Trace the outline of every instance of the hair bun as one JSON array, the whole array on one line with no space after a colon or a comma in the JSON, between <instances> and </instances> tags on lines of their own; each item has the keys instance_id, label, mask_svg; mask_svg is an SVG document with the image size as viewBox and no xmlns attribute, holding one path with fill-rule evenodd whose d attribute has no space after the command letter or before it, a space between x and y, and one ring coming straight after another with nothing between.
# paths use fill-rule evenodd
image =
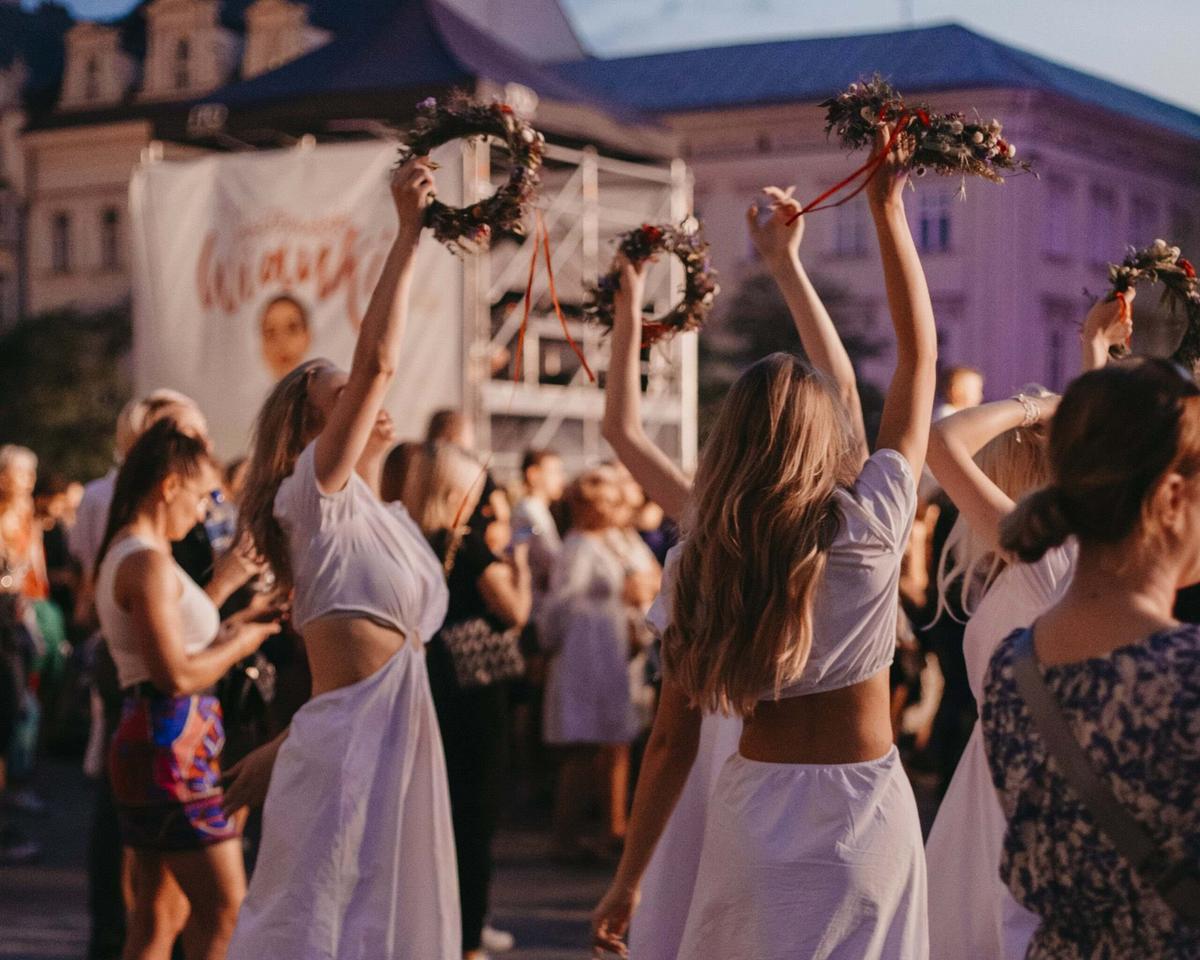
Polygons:
<instances>
[{"instance_id":1,"label":"hair bun","mask_svg":"<svg viewBox=\"0 0 1200 960\"><path fill-rule=\"evenodd\" d=\"M1001 546L1025 563L1036 562L1049 550L1062 544L1074 532L1065 512L1063 494L1059 487L1051 485L1028 495L1021 500L1013 511L1001 524Z\"/></svg>"}]
</instances>

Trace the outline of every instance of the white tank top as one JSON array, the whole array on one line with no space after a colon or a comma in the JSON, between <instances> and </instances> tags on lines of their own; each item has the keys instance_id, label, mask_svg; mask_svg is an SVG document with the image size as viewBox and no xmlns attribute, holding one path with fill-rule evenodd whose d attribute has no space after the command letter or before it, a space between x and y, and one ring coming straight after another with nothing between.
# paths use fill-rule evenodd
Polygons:
<instances>
[{"instance_id":1,"label":"white tank top","mask_svg":"<svg viewBox=\"0 0 1200 960\"><path fill-rule=\"evenodd\" d=\"M95 603L102 631L116 666L120 685L123 689L152 679L144 654L146 638L134 628L131 615L117 604L114 589L116 576L122 563L133 554L158 548L137 536L129 536L110 547L100 566L97 577ZM181 585L181 593L178 600L182 638L185 652L189 655L197 654L211 645L216 638L220 625L219 612L209 597L182 568L171 560Z\"/></svg>"}]
</instances>

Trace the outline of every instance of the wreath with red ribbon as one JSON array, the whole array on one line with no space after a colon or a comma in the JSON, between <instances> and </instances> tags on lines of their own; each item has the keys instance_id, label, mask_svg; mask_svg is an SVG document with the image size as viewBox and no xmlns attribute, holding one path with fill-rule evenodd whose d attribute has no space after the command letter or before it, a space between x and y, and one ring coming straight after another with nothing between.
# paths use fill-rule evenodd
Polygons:
<instances>
[{"instance_id":1,"label":"wreath with red ribbon","mask_svg":"<svg viewBox=\"0 0 1200 960\"><path fill-rule=\"evenodd\" d=\"M1015 160L1016 147L1002 136L1002 126L995 118L987 122L972 120L962 113L935 114L927 104L906 104L902 96L877 74L870 79L852 83L845 91L819 104L826 110L826 135L836 134L844 147L854 150L872 146L878 128L890 123L893 129L885 150L801 209L802 213L842 205L862 191L891 149L904 137L911 148L907 166L917 178L930 171L943 175L963 177L963 192L966 176L979 176L996 183L1004 182L1003 172L1019 170L1036 175L1029 162ZM861 177L861 182L852 192L831 203L825 202Z\"/></svg>"},{"instance_id":2,"label":"wreath with red ribbon","mask_svg":"<svg viewBox=\"0 0 1200 960\"><path fill-rule=\"evenodd\" d=\"M501 102L481 103L456 90L444 102L431 97L419 102L413 126L401 138L400 163L416 156L425 156L435 148L453 140L493 136L504 143L512 160L507 180L489 197L465 207L452 207L434 198L425 210L425 224L432 229L436 238L456 251L487 245L496 234L524 235L526 214L539 184L538 172L542 163L544 137L528 123L517 116L510 105Z\"/></svg>"},{"instance_id":3,"label":"wreath with red ribbon","mask_svg":"<svg viewBox=\"0 0 1200 960\"><path fill-rule=\"evenodd\" d=\"M693 230L683 226L645 224L623 235L618 242L618 251L636 265L662 252L679 258L684 268L684 285L681 299L658 319L644 321L641 346L646 347L682 332L698 329L706 322L720 288L709 255L709 245L703 238L698 223ZM600 325L612 329L615 296L620 284L620 272L614 260L614 265L589 288L583 306L584 313Z\"/></svg>"},{"instance_id":4,"label":"wreath with red ribbon","mask_svg":"<svg viewBox=\"0 0 1200 960\"><path fill-rule=\"evenodd\" d=\"M1127 255L1121 263L1108 265L1108 275L1112 290L1109 297L1125 303L1124 293L1139 284L1159 282L1163 287L1161 302L1174 317L1182 314L1186 322L1181 342L1171 358L1194 374L1200 367L1200 284L1196 269L1189 260L1181 256L1180 248L1157 238L1151 246L1141 249L1130 247ZM1113 348L1116 356L1127 355L1130 346L1127 342L1124 348Z\"/></svg>"}]
</instances>

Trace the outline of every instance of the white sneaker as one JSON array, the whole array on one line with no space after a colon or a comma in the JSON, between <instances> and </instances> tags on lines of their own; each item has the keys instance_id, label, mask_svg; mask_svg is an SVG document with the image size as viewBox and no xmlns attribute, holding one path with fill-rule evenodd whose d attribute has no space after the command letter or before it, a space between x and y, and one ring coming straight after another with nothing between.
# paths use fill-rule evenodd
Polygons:
<instances>
[{"instance_id":1,"label":"white sneaker","mask_svg":"<svg viewBox=\"0 0 1200 960\"><path fill-rule=\"evenodd\" d=\"M481 933L481 946L487 951L493 953L503 953L513 950L515 946L515 938L511 932L499 930L489 925L485 925Z\"/></svg>"}]
</instances>

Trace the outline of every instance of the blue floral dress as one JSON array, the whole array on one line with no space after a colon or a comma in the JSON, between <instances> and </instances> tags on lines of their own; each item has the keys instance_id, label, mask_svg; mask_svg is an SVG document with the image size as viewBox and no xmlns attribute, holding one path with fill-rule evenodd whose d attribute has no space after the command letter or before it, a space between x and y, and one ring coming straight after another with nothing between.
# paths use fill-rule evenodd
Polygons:
<instances>
[{"instance_id":1,"label":"blue floral dress","mask_svg":"<svg viewBox=\"0 0 1200 960\"><path fill-rule=\"evenodd\" d=\"M1013 672L1017 631L1000 644L989 667L981 719L990 769L1008 823L1000 874L1018 901L1043 919L1026 956L1032 960L1200 959L1200 930L1184 926L1103 835L1048 756L1016 685ZM1088 660L1043 668L1043 676L1094 768L1166 853L1200 867L1200 626L1185 625Z\"/></svg>"}]
</instances>

